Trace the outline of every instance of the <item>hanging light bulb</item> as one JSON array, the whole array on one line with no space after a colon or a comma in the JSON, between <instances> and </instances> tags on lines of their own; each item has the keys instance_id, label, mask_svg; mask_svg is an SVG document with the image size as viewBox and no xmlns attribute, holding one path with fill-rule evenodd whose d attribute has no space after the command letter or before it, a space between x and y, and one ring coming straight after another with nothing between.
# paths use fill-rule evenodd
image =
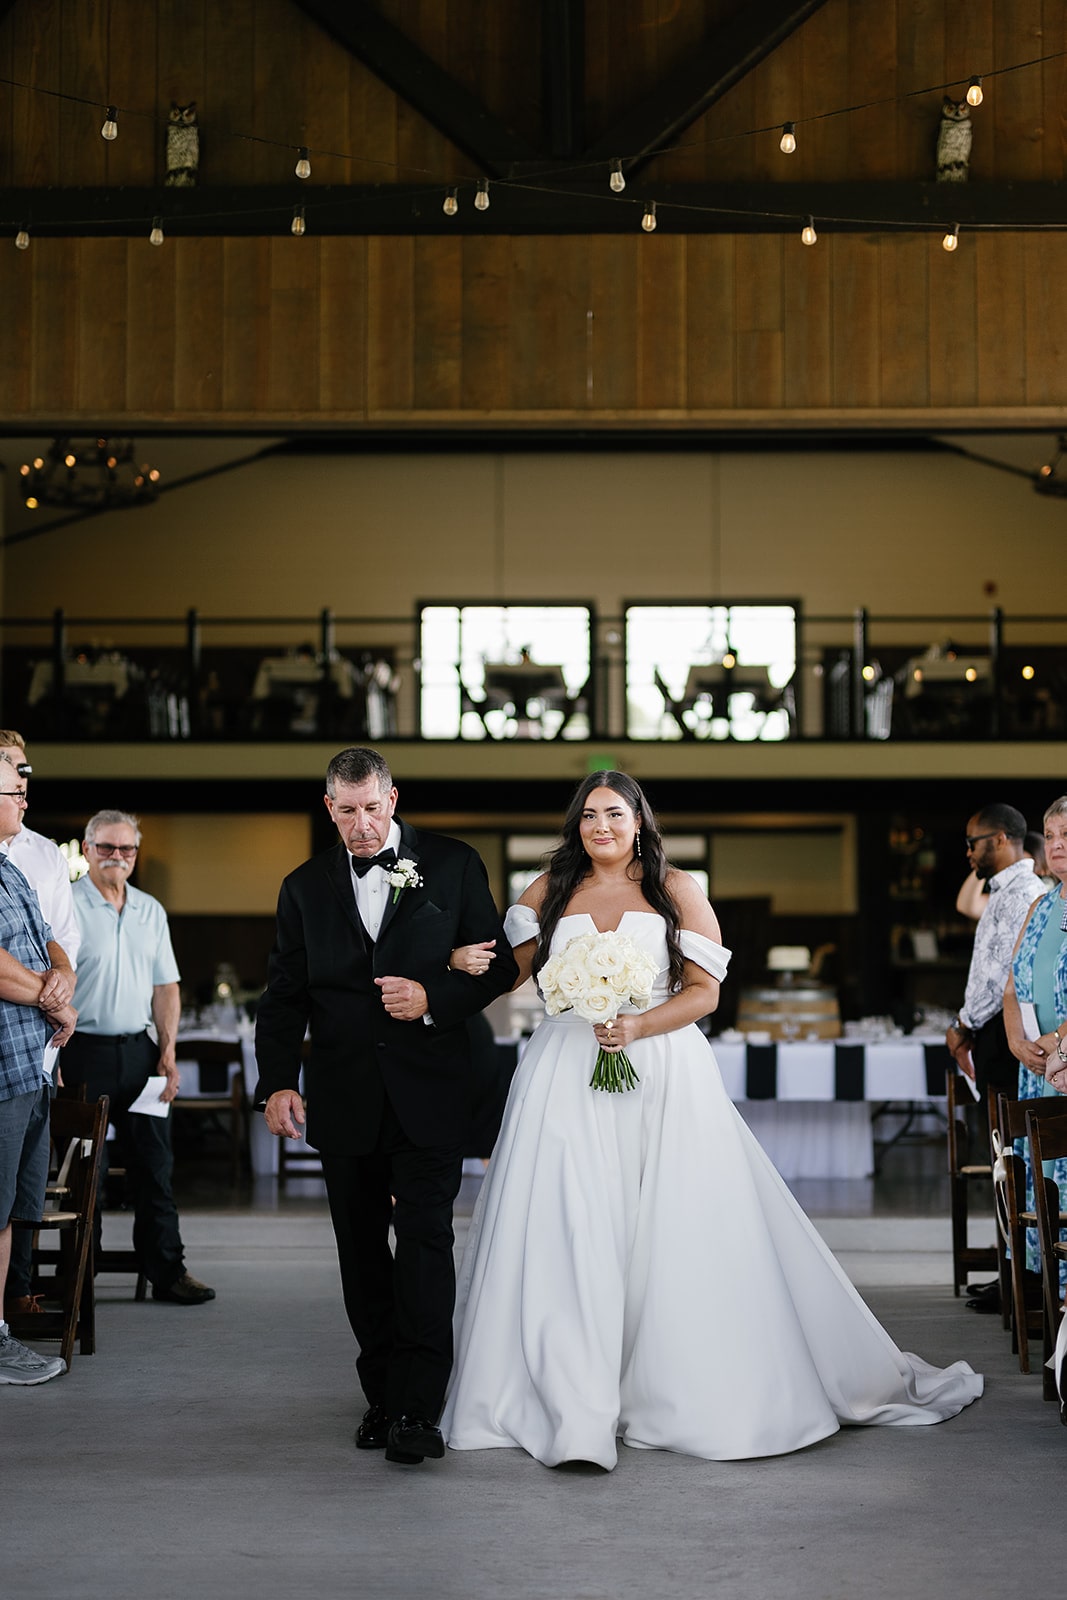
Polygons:
<instances>
[{"instance_id":1,"label":"hanging light bulb","mask_svg":"<svg viewBox=\"0 0 1067 1600\"><path fill-rule=\"evenodd\" d=\"M15 236L15 247L20 250L25 250L29 248L30 238L28 231L24 228L20 228Z\"/></svg>"},{"instance_id":2,"label":"hanging light bulb","mask_svg":"<svg viewBox=\"0 0 1067 1600\"><path fill-rule=\"evenodd\" d=\"M295 174L298 179L305 180L309 178L311 174L311 165L308 156L308 151L307 147L300 147L297 161L295 167Z\"/></svg>"},{"instance_id":3,"label":"hanging light bulb","mask_svg":"<svg viewBox=\"0 0 1067 1600\"><path fill-rule=\"evenodd\" d=\"M304 207L299 205L294 207L291 225L291 233L295 236L304 236L306 229L305 213Z\"/></svg>"},{"instance_id":4,"label":"hanging light bulb","mask_svg":"<svg viewBox=\"0 0 1067 1600\"><path fill-rule=\"evenodd\" d=\"M795 123L788 120L783 126L780 142L780 148L783 153L789 154L794 152L796 148Z\"/></svg>"},{"instance_id":5,"label":"hanging light bulb","mask_svg":"<svg viewBox=\"0 0 1067 1600\"><path fill-rule=\"evenodd\" d=\"M808 246L814 245L817 241L818 236L814 224L813 216L809 215L801 232L801 237L802 243Z\"/></svg>"},{"instance_id":6,"label":"hanging light bulb","mask_svg":"<svg viewBox=\"0 0 1067 1600\"><path fill-rule=\"evenodd\" d=\"M474 205L476 209L483 212L489 209L490 201L488 180L483 179L479 181L477 190L474 199Z\"/></svg>"},{"instance_id":7,"label":"hanging light bulb","mask_svg":"<svg viewBox=\"0 0 1067 1600\"><path fill-rule=\"evenodd\" d=\"M612 161L609 183L610 190L615 193L622 193L626 186L626 180L622 170L621 160L617 158Z\"/></svg>"},{"instance_id":8,"label":"hanging light bulb","mask_svg":"<svg viewBox=\"0 0 1067 1600\"><path fill-rule=\"evenodd\" d=\"M958 248L959 236L959 224L955 223L950 232L946 232L942 241L942 246L945 251L952 252Z\"/></svg>"},{"instance_id":9,"label":"hanging light bulb","mask_svg":"<svg viewBox=\"0 0 1067 1600\"><path fill-rule=\"evenodd\" d=\"M966 94L966 102L972 107L979 107L983 102L984 96L982 86L982 80L980 76L972 76Z\"/></svg>"},{"instance_id":10,"label":"hanging light bulb","mask_svg":"<svg viewBox=\"0 0 1067 1600\"><path fill-rule=\"evenodd\" d=\"M118 136L117 107L109 105L106 110L105 120L101 128L101 135L104 140L110 142L115 140Z\"/></svg>"},{"instance_id":11,"label":"hanging light bulb","mask_svg":"<svg viewBox=\"0 0 1067 1600\"><path fill-rule=\"evenodd\" d=\"M656 202L650 200L646 205L641 224L642 229L647 233L655 231L657 226L656 209Z\"/></svg>"},{"instance_id":12,"label":"hanging light bulb","mask_svg":"<svg viewBox=\"0 0 1067 1600\"><path fill-rule=\"evenodd\" d=\"M149 236L149 241L152 246L161 246L164 242L164 235L161 217L157 216L153 219L153 224Z\"/></svg>"},{"instance_id":13,"label":"hanging light bulb","mask_svg":"<svg viewBox=\"0 0 1067 1600\"><path fill-rule=\"evenodd\" d=\"M459 209L458 205L457 190L454 188L449 190L444 200L442 208L445 215L451 217L455 216Z\"/></svg>"}]
</instances>

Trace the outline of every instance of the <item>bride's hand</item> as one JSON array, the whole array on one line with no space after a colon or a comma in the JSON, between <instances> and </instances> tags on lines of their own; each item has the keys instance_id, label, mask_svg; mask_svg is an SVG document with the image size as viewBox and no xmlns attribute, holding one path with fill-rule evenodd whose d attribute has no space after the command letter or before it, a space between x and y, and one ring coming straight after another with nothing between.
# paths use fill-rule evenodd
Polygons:
<instances>
[{"instance_id":1,"label":"bride's hand","mask_svg":"<svg viewBox=\"0 0 1067 1600\"><path fill-rule=\"evenodd\" d=\"M479 943L458 947L452 950L449 961L449 969L457 971L461 971L474 976L483 975L488 969L490 964L495 958L495 939Z\"/></svg>"},{"instance_id":2,"label":"bride's hand","mask_svg":"<svg viewBox=\"0 0 1067 1600\"><path fill-rule=\"evenodd\" d=\"M599 1046L606 1050L625 1050L638 1038L642 1036L640 1019L639 1015L627 1013L619 1016L613 1021L595 1024L593 1030Z\"/></svg>"}]
</instances>

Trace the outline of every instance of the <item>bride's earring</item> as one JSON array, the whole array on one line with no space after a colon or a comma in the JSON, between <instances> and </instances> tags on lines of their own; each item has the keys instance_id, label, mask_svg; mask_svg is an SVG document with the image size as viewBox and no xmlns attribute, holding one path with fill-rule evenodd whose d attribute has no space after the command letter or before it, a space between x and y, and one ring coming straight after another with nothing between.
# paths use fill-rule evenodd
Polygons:
<instances>
[{"instance_id":1,"label":"bride's earring","mask_svg":"<svg viewBox=\"0 0 1067 1600\"><path fill-rule=\"evenodd\" d=\"M640 832L639 828L635 834L635 855L639 860L641 857Z\"/></svg>"}]
</instances>

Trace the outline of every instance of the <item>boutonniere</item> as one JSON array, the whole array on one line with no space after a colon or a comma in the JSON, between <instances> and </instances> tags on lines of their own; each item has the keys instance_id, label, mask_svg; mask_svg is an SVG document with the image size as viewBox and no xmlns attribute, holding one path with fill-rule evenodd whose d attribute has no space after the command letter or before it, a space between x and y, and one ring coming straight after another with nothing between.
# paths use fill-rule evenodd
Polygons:
<instances>
[{"instance_id":1,"label":"boutonniere","mask_svg":"<svg viewBox=\"0 0 1067 1600\"><path fill-rule=\"evenodd\" d=\"M408 858L400 858L396 863L394 868L386 874L387 880L393 888L392 904L396 904L404 889L421 887L424 881L417 869L415 862Z\"/></svg>"}]
</instances>

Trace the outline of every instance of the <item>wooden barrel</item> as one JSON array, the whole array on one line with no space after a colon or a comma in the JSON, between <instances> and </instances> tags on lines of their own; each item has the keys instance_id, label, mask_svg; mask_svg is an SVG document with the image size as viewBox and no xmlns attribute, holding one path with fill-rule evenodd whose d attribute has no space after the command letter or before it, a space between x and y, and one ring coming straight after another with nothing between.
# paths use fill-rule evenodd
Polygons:
<instances>
[{"instance_id":1,"label":"wooden barrel","mask_svg":"<svg viewBox=\"0 0 1067 1600\"><path fill-rule=\"evenodd\" d=\"M743 1033L765 1033L773 1040L833 1039L841 1035L839 1008L835 991L831 988L809 984L745 988L740 999L736 1027Z\"/></svg>"}]
</instances>

